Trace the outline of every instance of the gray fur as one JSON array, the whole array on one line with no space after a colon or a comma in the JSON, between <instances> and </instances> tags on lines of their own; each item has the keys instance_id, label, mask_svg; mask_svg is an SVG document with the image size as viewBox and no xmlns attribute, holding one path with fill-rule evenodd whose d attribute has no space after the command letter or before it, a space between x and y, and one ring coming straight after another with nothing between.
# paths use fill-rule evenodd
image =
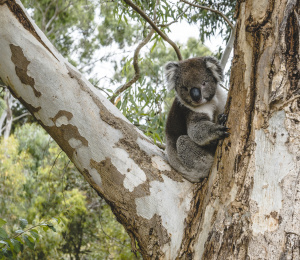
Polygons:
<instances>
[{"instance_id":1,"label":"gray fur","mask_svg":"<svg viewBox=\"0 0 300 260\"><path fill-rule=\"evenodd\" d=\"M169 90L172 90L175 86L175 84L176 72L178 68L178 63L176 62L169 62L165 64L164 68L164 72L166 80L168 84L167 85Z\"/></svg>"},{"instance_id":2,"label":"gray fur","mask_svg":"<svg viewBox=\"0 0 300 260\"><path fill-rule=\"evenodd\" d=\"M229 135L228 130L226 127L218 123L218 115L223 113L227 95L220 88L218 84L223 78L223 71L218 61L212 57L200 57L177 62L169 62L164 66L166 80L170 89L174 88L176 92L176 97L169 113L166 128L166 149L170 164L181 173L183 177L192 182L199 182L208 175L213 162L217 141L224 138Z\"/></svg>"}]
</instances>

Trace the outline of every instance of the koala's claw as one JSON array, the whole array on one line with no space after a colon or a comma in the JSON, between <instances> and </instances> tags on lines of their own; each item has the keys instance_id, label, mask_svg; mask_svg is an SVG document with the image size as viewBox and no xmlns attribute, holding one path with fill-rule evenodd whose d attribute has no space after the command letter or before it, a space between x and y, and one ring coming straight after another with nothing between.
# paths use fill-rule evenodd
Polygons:
<instances>
[{"instance_id":1,"label":"koala's claw","mask_svg":"<svg viewBox=\"0 0 300 260\"><path fill-rule=\"evenodd\" d=\"M219 114L218 116L218 120L219 124L224 126L227 120L227 115L223 114Z\"/></svg>"},{"instance_id":2,"label":"koala's claw","mask_svg":"<svg viewBox=\"0 0 300 260\"><path fill-rule=\"evenodd\" d=\"M230 133L228 132L226 132L224 133L225 137L229 137L230 135Z\"/></svg>"},{"instance_id":3,"label":"koala's claw","mask_svg":"<svg viewBox=\"0 0 300 260\"><path fill-rule=\"evenodd\" d=\"M228 131L231 129L229 128L224 126L220 126L219 131L220 140L221 139L223 139L230 136L230 133Z\"/></svg>"}]
</instances>

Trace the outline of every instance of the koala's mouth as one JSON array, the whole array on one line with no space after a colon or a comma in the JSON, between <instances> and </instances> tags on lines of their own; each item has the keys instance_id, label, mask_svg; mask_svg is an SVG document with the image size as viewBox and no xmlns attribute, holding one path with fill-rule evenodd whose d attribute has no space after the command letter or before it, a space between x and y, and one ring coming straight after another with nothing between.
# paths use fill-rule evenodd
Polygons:
<instances>
[{"instance_id":1,"label":"koala's mouth","mask_svg":"<svg viewBox=\"0 0 300 260\"><path fill-rule=\"evenodd\" d=\"M207 102L207 100L205 99L201 99L198 101L193 101L189 104L192 105L190 106L197 107Z\"/></svg>"}]
</instances>

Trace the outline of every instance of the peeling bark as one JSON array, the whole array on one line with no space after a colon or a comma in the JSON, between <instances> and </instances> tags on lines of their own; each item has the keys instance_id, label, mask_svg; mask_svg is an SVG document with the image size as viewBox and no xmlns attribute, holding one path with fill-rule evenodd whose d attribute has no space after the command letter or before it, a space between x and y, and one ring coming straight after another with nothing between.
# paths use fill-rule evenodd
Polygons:
<instances>
[{"instance_id":1,"label":"peeling bark","mask_svg":"<svg viewBox=\"0 0 300 260\"><path fill-rule=\"evenodd\" d=\"M228 117L227 125L231 130L231 136L219 144L210 176L198 184L190 184L168 165L165 154L137 129L74 68L60 55L28 16L19 0L0 1L0 77L16 98L20 100L66 153L93 188L108 202L117 218L137 241L144 259L299 259L300 213L300 148L299 36L299 0L284 0L238 1L236 16L235 48L231 74L231 85L226 110Z\"/></svg>"}]
</instances>

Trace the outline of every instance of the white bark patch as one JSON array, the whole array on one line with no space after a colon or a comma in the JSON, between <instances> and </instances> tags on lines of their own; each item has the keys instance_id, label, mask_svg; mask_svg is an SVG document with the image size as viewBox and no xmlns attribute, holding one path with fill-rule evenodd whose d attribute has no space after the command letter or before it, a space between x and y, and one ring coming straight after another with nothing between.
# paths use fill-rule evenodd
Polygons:
<instances>
[{"instance_id":1,"label":"white bark patch","mask_svg":"<svg viewBox=\"0 0 300 260\"><path fill-rule=\"evenodd\" d=\"M75 149L77 149L82 146L82 142L80 140L73 138L72 137L69 141L70 146Z\"/></svg>"},{"instance_id":2,"label":"white bark patch","mask_svg":"<svg viewBox=\"0 0 300 260\"><path fill-rule=\"evenodd\" d=\"M171 245L165 248L168 248L168 252L166 252L166 259L175 259L177 250L179 250L183 235L185 224L185 219L190 208L191 194L186 185L192 185L191 183L185 182L186 184L176 182L164 175L161 175L165 182L154 181L150 182L150 195L145 197L134 199L137 207L137 214L143 218L150 219L156 214L161 217L163 226L165 227L171 239Z\"/></svg>"},{"instance_id":3,"label":"white bark patch","mask_svg":"<svg viewBox=\"0 0 300 260\"><path fill-rule=\"evenodd\" d=\"M195 251L195 254L194 259L202 259L202 256L204 252L204 246L207 240L209 233L211 230L211 220L215 211L215 209L219 207L219 201L218 199L214 201L214 204L210 205L212 204L207 205L206 210L205 208L205 213L203 222L202 227L204 227L199 236L198 235L199 239L198 239L196 248L198 248L199 249Z\"/></svg>"},{"instance_id":4,"label":"white bark patch","mask_svg":"<svg viewBox=\"0 0 300 260\"><path fill-rule=\"evenodd\" d=\"M286 143L288 140L288 133L285 128L285 114L283 110L275 113L269 121L269 126L267 130L267 134L262 130L255 130L255 141L257 145L255 152L255 168L256 168L253 179L254 181L251 199L256 202L257 207L256 212L252 217L254 234L263 233L266 231L275 231L278 227L278 217L279 213L282 208L282 199L281 180L291 172L296 170L294 167L293 157L289 152Z\"/></svg>"},{"instance_id":5,"label":"white bark patch","mask_svg":"<svg viewBox=\"0 0 300 260\"><path fill-rule=\"evenodd\" d=\"M125 175L125 178L123 184L125 188L131 192L135 189L134 188L146 181L146 175L142 169L130 158L129 159L129 155L125 150L117 148L113 150L115 154L112 160L113 165L115 166L120 173ZM122 160L118 159L122 157Z\"/></svg>"},{"instance_id":6,"label":"white bark patch","mask_svg":"<svg viewBox=\"0 0 300 260\"><path fill-rule=\"evenodd\" d=\"M171 168L169 164L160 157L159 156L155 156L151 158L152 164L154 167L161 171L171 171Z\"/></svg>"},{"instance_id":7,"label":"white bark patch","mask_svg":"<svg viewBox=\"0 0 300 260\"><path fill-rule=\"evenodd\" d=\"M59 117L56 121L56 123L55 123L57 127L61 127L63 125L67 125L69 121L67 117L66 116L63 116Z\"/></svg>"},{"instance_id":8,"label":"white bark patch","mask_svg":"<svg viewBox=\"0 0 300 260\"><path fill-rule=\"evenodd\" d=\"M89 170L91 171L89 172L93 179L96 184L101 188L102 188L102 180L100 176L100 175L96 169L91 169L93 170Z\"/></svg>"}]
</instances>

